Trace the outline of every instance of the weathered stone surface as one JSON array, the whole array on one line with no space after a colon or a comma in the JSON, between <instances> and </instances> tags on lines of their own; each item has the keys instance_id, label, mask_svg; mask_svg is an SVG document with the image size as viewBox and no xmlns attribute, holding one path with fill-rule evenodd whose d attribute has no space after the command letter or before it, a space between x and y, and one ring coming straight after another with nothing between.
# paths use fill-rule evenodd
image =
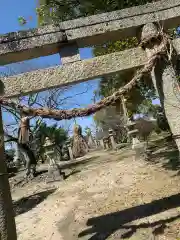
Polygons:
<instances>
[{"instance_id":1,"label":"weathered stone surface","mask_svg":"<svg viewBox=\"0 0 180 240\"><path fill-rule=\"evenodd\" d=\"M179 7L180 5L179 0L171 0L173 1L161 0L163 1L159 1L138 6L124 9L122 10L114 11L101 14L94 15L86 17L76 19L67 21L60 23L60 28L64 30L68 30L82 27L86 27L86 26L98 24L111 21L118 20L127 19L125 18L140 16L146 14L155 13L162 12L160 11L171 9L175 7Z\"/></svg>"},{"instance_id":2,"label":"weathered stone surface","mask_svg":"<svg viewBox=\"0 0 180 240\"><path fill-rule=\"evenodd\" d=\"M0 78L1 82L4 87L4 96L9 97L15 97L19 95L25 95L29 93L34 92L43 91L51 88L74 84L96 78L100 76L131 69L143 66L147 60L145 52L140 48L133 48L125 51L117 52L110 54L72 63L67 64L63 66L58 66L25 73L13 76ZM180 54L180 39L173 40L173 44L176 50L177 54Z\"/></svg>"},{"instance_id":3,"label":"weathered stone surface","mask_svg":"<svg viewBox=\"0 0 180 240\"><path fill-rule=\"evenodd\" d=\"M13 209L12 200L9 182L8 180L8 176L6 162L5 158L4 137L2 117L2 113L0 108L0 155L1 159L0 164L0 210L0 238L5 240L5 239L9 240L7 239L17 240L16 228L15 223L14 213Z\"/></svg>"},{"instance_id":4,"label":"weathered stone surface","mask_svg":"<svg viewBox=\"0 0 180 240\"><path fill-rule=\"evenodd\" d=\"M67 64L63 66L58 66L40 70L25 73L13 76L0 78L4 86L4 90L5 96L14 97L23 94L27 94L31 92L36 92L45 90L49 88L64 86L69 84L73 84L95 78L104 75L136 67L142 66L146 60L146 57L143 51L139 48L137 48L111 54L90 59Z\"/></svg>"},{"instance_id":5,"label":"weathered stone surface","mask_svg":"<svg viewBox=\"0 0 180 240\"><path fill-rule=\"evenodd\" d=\"M65 44L66 40L66 36L63 32L59 31L60 32L48 33L50 34L45 34L24 38L17 37L17 40L11 41L8 42L6 38L4 39L1 36L0 41L0 42L4 42L5 40L5 43L0 43L0 65L4 65L9 63L21 61L30 59L42 56L50 55L58 52L60 46ZM28 36L28 31L27 34Z\"/></svg>"},{"instance_id":6,"label":"weathered stone surface","mask_svg":"<svg viewBox=\"0 0 180 240\"><path fill-rule=\"evenodd\" d=\"M166 1L164 0L153 3L112 12L77 19L60 23L59 26L52 26L52 25L37 29L33 29L28 31L23 31L15 33L11 33L0 37L0 63L1 65L13 62L21 61L41 56L57 53L59 52L59 48L66 41L70 43L77 42L79 46L93 45L93 44L105 42L108 40L117 40L124 37L132 36L136 36L138 29L143 25L152 22L158 22L162 23L165 29L179 25L180 19L180 5L179 0Z\"/></svg>"},{"instance_id":7,"label":"weathered stone surface","mask_svg":"<svg viewBox=\"0 0 180 240\"><path fill-rule=\"evenodd\" d=\"M160 99L160 101L165 111L165 114L167 118L172 133L174 137L179 151L180 151L180 120L180 116L179 105L180 101L178 98L179 93L176 73L172 63L168 62L164 59L158 63L151 73L153 83L157 93ZM147 33L147 31L152 33L150 34L154 34L158 31L157 30L154 24L152 23L151 23L143 27L143 31L142 34L144 37ZM147 46L146 50L147 56L151 56L155 52L158 47L158 42L153 46ZM178 96L177 94L178 91Z\"/></svg>"},{"instance_id":8,"label":"weathered stone surface","mask_svg":"<svg viewBox=\"0 0 180 240\"><path fill-rule=\"evenodd\" d=\"M1 34L0 37L0 44L8 42L17 41L22 39L34 37L44 35L50 33L55 33L60 31L60 27L58 26L50 25L46 25L48 26L45 26L37 28L33 28L29 30L22 31L12 32L5 34Z\"/></svg>"}]
</instances>

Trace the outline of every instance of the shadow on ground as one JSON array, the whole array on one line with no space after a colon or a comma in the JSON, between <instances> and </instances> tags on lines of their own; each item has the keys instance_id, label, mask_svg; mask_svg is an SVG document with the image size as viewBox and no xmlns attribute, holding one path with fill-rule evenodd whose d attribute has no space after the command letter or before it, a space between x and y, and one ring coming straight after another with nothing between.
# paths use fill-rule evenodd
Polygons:
<instances>
[{"instance_id":1,"label":"shadow on ground","mask_svg":"<svg viewBox=\"0 0 180 240\"><path fill-rule=\"evenodd\" d=\"M154 235L162 234L167 226L165 225L176 220L180 217L180 215L174 216L173 217L157 221L150 223L149 222L140 224L128 224L134 221L143 218L151 216L180 206L180 194L176 194L169 197L163 198L162 199L153 201L149 203L137 206L117 212L112 213L105 215L89 219L86 225L91 227L81 232L78 237L82 237L88 235L93 235L88 240L105 240L114 233L119 230L123 230L123 233L120 232L119 239L128 239L135 234L138 229L146 229L151 228Z\"/></svg>"},{"instance_id":2,"label":"shadow on ground","mask_svg":"<svg viewBox=\"0 0 180 240\"><path fill-rule=\"evenodd\" d=\"M111 159L111 157L107 157L103 156L99 155L101 156L92 156L88 158L87 156L85 159L79 159L81 160L76 159L75 161L71 161L64 163L60 164L60 168L63 170L66 169L77 168L75 169L80 170L78 169L80 166L80 169L87 166L94 165L102 163L114 162L113 161L117 162L117 159L112 157ZM114 153L109 153L109 155L117 155L118 153L116 152ZM125 158L123 155L122 159Z\"/></svg>"},{"instance_id":3,"label":"shadow on ground","mask_svg":"<svg viewBox=\"0 0 180 240\"><path fill-rule=\"evenodd\" d=\"M57 189L51 189L51 190L40 192L36 194L31 195L27 197L24 197L18 200L13 202L13 206L15 214L15 216L22 214L29 211L30 210L35 207L43 201L51 194Z\"/></svg>"},{"instance_id":4,"label":"shadow on ground","mask_svg":"<svg viewBox=\"0 0 180 240\"><path fill-rule=\"evenodd\" d=\"M88 163L92 163L98 159L100 157L96 156L91 157L87 158L77 161L73 162L67 162L60 165L60 168L63 169L75 167L81 166L82 164L82 166L88 164Z\"/></svg>"},{"instance_id":5,"label":"shadow on ground","mask_svg":"<svg viewBox=\"0 0 180 240\"><path fill-rule=\"evenodd\" d=\"M71 172L67 174L65 173L64 179L66 180L68 177L69 179L69 177L81 172L80 170L75 170L71 171Z\"/></svg>"},{"instance_id":6,"label":"shadow on ground","mask_svg":"<svg viewBox=\"0 0 180 240\"><path fill-rule=\"evenodd\" d=\"M153 161L157 163L160 162L162 163L162 167L163 167L168 170L173 170L175 171L180 169L179 152L177 149L171 149L169 150L163 151L159 153L156 153L152 155L151 159L152 163Z\"/></svg>"},{"instance_id":7,"label":"shadow on ground","mask_svg":"<svg viewBox=\"0 0 180 240\"><path fill-rule=\"evenodd\" d=\"M38 171L35 173L35 177L37 177L41 175L49 173L48 172L48 170L40 170L42 171Z\"/></svg>"},{"instance_id":8,"label":"shadow on ground","mask_svg":"<svg viewBox=\"0 0 180 240\"><path fill-rule=\"evenodd\" d=\"M161 163L164 168L168 170L174 170L172 171L180 170L180 165L179 152L176 145L174 141L171 137L166 137L166 138L155 141L152 142L150 148L152 154L149 159L149 162L156 163Z\"/></svg>"}]
</instances>

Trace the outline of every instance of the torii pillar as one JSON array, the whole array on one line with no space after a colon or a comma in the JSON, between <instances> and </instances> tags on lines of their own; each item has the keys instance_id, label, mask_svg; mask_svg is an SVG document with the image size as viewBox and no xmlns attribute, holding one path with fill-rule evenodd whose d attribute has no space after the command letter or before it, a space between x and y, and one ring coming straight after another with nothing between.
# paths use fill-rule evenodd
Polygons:
<instances>
[{"instance_id":1,"label":"torii pillar","mask_svg":"<svg viewBox=\"0 0 180 240\"><path fill-rule=\"evenodd\" d=\"M15 216L13 208L12 199L10 189L6 164L5 159L4 139L3 125L2 121L2 117L1 106L0 108L0 239L3 240L17 240L17 238L15 222L14 216Z\"/></svg>"},{"instance_id":2,"label":"torii pillar","mask_svg":"<svg viewBox=\"0 0 180 240\"><path fill-rule=\"evenodd\" d=\"M177 83L177 79L175 69L172 62L166 58L159 60L158 61L156 65L151 72L151 75L153 83L160 100L161 104L164 109L167 120L176 143L179 151L180 153L180 112L179 105L180 107L180 102L177 97L176 93L178 84ZM149 23L144 26L142 30L141 40L150 38L159 32L156 25L152 23ZM148 43L144 46L148 58L149 58L154 54L155 54L158 47L160 43L161 42L157 40L150 43Z\"/></svg>"}]
</instances>

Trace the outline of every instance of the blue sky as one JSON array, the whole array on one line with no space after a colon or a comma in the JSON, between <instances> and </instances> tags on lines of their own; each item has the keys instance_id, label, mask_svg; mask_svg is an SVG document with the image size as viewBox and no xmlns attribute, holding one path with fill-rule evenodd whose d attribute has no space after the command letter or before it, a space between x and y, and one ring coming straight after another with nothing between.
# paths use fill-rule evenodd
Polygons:
<instances>
[{"instance_id":1,"label":"blue sky","mask_svg":"<svg viewBox=\"0 0 180 240\"><path fill-rule=\"evenodd\" d=\"M9 32L24 30L31 28L37 27L37 20L36 16L35 11L37 5L37 1L33 0L30 1L26 0L0 0L0 6L1 10L0 19L1 24L0 25L0 34L3 34ZM0 66L0 73L4 73L13 74L22 72L22 70L25 71L31 70L39 68L43 68L56 65L60 65L60 57L58 53L54 55L48 56L26 61L23 63L10 64L5 66ZM64 93L64 97L71 96L83 92L88 88L88 91L84 94L75 97L69 101L66 105L69 109L70 108L76 107L80 105L84 106L92 103L92 99L94 90L98 88L98 80L94 80L96 81L91 81L84 83L79 84L74 86ZM80 49L81 59L92 58L92 50L89 48ZM80 118L76 121L84 127L92 124L92 117L87 117L85 118ZM13 122L13 118L7 113L3 113L3 119L6 124ZM22 16L29 21L27 23L25 26L20 26L18 22L18 16ZM69 121L65 121L57 123L60 125L70 125ZM47 124L52 124L55 122L49 119Z\"/></svg>"},{"instance_id":2,"label":"blue sky","mask_svg":"<svg viewBox=\"0 0 180 240\"><path fill-rule=\"evenodd\" d=\"M28 29L37 27L37 22L35 10L37 5L37 1L33 0L0 0L0 6L1 10L0 19L1 24L0 25L0 34L4 34L4 33ZM88 104L92 103L93 92L98 88L98 79L84 83L72 86L69 91L66 91L62 97L72 96L76 94L78 95L73 98L69 100L64 107L70 108L89 105ZM13 74L40 68L43 68L56 65L60 65L60 58L59 54L55 54L50 56L38 58L20 63L12 64L4 66L0 66L0 74L3 73ZM89 125L90 127L93 123L92 116L89 117L76 119L77 123L79 123L83 128ZM92 58L92 50L89 48L80 49L81 59ZM13 117L6 113L3 113L3 119L6 124L10 124L10 123L14 122ZM20 26L18 22L18 16L22 16L28 20L26 26ZM70 121L64 121L58 122L58 125L63 125L68 126L74 122L74 120ZM47 123L51 125L55 122L51 120L47 120ZM77 94L85 91L88 89L88 91L82 95ZM154 103L158 104L158 100L155 100Z\"/></svg>"}]
</instances>

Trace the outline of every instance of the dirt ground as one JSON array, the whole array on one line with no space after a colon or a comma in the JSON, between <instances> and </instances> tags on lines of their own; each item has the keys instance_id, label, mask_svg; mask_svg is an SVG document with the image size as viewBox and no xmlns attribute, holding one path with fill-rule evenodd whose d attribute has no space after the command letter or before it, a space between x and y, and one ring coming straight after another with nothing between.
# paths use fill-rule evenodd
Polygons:
<instances>
[{"instance_id":1,"label":"dirt ground","mask_svg":"<svg viewBox=\"0 0 180 240\"><path fill-rule=\"evenodd\" d=\"M67 178L63 182L45 184L43 174L31 182L21 186L14 186L12 190L12 194L16 216L17 231L19 240L78 240L97 239L106 240L128 239L135 240L151 240L155 239L162 240L174 240L180 238L180 183L179 166L177 162L171 158L173 152L168 145L160 149L147 161L140 159L134 159L131 150L112 151L106 152L104 151L91 153L87 158L76 163L67 165L72 167L66 170ZM11 184L16 180L11 178Z\"/></svg>"}]
</instances>

